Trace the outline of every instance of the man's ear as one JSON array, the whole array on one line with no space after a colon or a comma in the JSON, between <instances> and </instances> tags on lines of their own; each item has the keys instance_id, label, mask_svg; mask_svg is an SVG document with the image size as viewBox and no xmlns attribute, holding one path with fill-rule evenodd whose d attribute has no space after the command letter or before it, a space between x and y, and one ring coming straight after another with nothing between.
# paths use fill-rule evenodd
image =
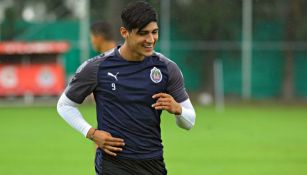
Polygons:
<instances>
[{"instance_id":1,"label":"man's ear","mask_svg":"<svg viewBox=\"0 0 307 175\"><path fill-rule=\"evenodd\" d=\"M120 27L120 33L123 38L127 38L128 34L128 30L126 28L122 27Z\"/></svg>"}]
</instances>

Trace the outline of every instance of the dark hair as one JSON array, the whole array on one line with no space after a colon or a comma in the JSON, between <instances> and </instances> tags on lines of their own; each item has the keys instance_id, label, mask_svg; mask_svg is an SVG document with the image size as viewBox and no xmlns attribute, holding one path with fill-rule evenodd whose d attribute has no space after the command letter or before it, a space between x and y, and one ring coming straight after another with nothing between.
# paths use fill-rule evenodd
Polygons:
<instances>
[{"instance_id":1,"label":"dark hair","mask_svg":"<svg viewBox=\"0 0 307 175\"><path fill-rule=\"evenodd\" d=\"M95 35L99 35L104 37L107 40L114 40L114 35L113 28L111 24L105 21L97 21L92 24L90 30L91 28L91 33Z\"/></svg>"},{"instance_id":2,"label":"dark hair","mask_svg":"<svg viewBox=\"0 0 307 175\"><path fill-rule=\"evenodd\" d=\"M123 10L121 14L122 24L128 31L132 31L130 30L135 29L141 30L148 24L151 22L157 22L158 15L157 14L156 10L150 5L146 2L142 1L136 1L138 2L133 2L128 4Z\"/></svg>"}]
</instances>

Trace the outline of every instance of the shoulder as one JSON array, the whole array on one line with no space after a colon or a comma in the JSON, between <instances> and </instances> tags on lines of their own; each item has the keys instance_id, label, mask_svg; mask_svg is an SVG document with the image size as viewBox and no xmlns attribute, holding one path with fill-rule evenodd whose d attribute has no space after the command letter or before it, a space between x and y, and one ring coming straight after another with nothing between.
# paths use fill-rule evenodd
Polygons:
<instances>
[{"instance_id":1,"label":"shoulder","mask_svg":"<svg viewBox=\"0 0 307 175\"><path fill-rule=\"evenodd\" d=\"M154 52L153 55L153 57L157 57L159 60L159 61L163 62L167 64L176 64L174 62L167 57L161 53L157 52Z\"/></svg>"},{"instance_id":2,"label":"shoulder","mask_svg":"<svg viewBox=\"0 0 307 175\"><path fill-rule=\"evenodd\" d=\"M92 69L97 67L104 61L108 58L114 55L114 49L112 49L106 52L91 58L82 63L77 70L76 73L78 73L84 69Z\"/></svg>"},{"instance_id":3,"label":"shoulder","mask_svg":"<svg viewBox=\"0 0 307 175\"><path fill-rule=\"evenodd\" d=\"M106 52L101 54L89 59L90 60L87 60L88 63L95 64L100 63L106 60L106 59L115 55L115 49L112 49Z\"/></svg>"},{"instance_id":4,"label":"shoulder","mask_svg":"<svg viewBox=\"0 0 307 175\"><path fill-rule=\"evenodd\" d=\"M160 61L164 63L169 70L175 70L173 69L179 70L179 68L177 64L173 61L161 53L157 52L154 52L153 57L157 57L159 60Z\"/></svg>"}]
</instances>

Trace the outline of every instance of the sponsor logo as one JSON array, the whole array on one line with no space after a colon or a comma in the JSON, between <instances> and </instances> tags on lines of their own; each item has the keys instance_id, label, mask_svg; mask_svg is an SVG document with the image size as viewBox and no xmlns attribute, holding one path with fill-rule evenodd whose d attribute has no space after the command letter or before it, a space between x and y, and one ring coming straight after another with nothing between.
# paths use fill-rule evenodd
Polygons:
<instances>
[{"instance_id":1,"label":"sponsor logo","mask_svg":"<svg viewBox=\"0 0 307 175\"><path fill-rule=\"evenodd\" d=\"M118 81L117 76L119 73L118 71L115 75L109 72L108 71L107 75L112 77L116 79L116 81Z\"/></svg>"}]
</instances>

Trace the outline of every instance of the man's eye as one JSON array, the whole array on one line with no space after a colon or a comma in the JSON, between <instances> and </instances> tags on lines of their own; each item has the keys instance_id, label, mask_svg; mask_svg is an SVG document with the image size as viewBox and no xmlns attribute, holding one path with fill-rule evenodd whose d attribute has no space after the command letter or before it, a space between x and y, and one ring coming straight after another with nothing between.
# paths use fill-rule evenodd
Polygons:
<instances>
[{"instance_id":1,"label":"man's eye","mask_svg":"<svg viewBox=\"0 0 307 175\"><path fill-rule=\"evenodd\" d=\"M156 34L158 33L158 31L154 31L151 33Z\"/></svg>"},{"instance_id":2,"label":"man's eye","mask_svg":"<svg viewBox=\"0 0 307 175\"><path fill-rule=\"evenodd\" d=\"M146 32L139 32L139 35L143 36L147 34Z\"/></svg>"}]
</instances>

